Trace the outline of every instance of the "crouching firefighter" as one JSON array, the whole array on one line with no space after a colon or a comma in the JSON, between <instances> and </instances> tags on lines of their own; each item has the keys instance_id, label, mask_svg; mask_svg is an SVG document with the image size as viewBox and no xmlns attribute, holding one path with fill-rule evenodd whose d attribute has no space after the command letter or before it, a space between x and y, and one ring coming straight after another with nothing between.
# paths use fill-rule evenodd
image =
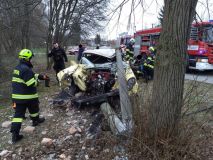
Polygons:
<instances>
[{"instance_id":1,"label":"crouching firefighter","mask_svg":"<svg viewBox=\"0 0 213 160\"><path fill-rule=\"evenodd\" d=\"M12 136L12 142L13 144L22 139L23 137L24 136L19 134L21 127L22 122L25 115L26 109L28 109L30 114L30 117L32 121L32 126L36 126L40 123L44 122L46 118L40 118L39 115L39 104L37 91L36 87L38 82L38 78L40 80L49 80L49 76L39 74L35 74L32 70L33 66L31 63L31 58L33 57L33 53L28 49L24 49L20 51L18 56L20 60L20 62L15 68L13 72L12 83L12 94L13 108L15 109L15 113L12 120L11 130Z\"/></svg>"}]
</instances>

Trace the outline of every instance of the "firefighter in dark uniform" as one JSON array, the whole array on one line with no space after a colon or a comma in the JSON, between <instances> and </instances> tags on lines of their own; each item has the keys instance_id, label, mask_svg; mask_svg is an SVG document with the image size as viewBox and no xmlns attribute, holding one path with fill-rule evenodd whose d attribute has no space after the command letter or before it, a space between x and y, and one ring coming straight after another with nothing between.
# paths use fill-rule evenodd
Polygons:
<instances>
[{"instance_id":1,"label":"firefighter in dark uniform","mask_svg":"<svg viewBox=\"0 0 213 160\"><path fill-rule=\"evenodd\" d=\"M128 44L126 48L125 60L127 61L131 61L135 59L133 58L134 56L134 47L133 47L135 43L135 39L133 38L131 38L129 43Z\"/></svg>"},{"instance_id":2,"label":"firefighter in dark uniform","mask_svg":"<svg viewBox=\"0 0 213 160\"><path fill-rule=\"evenodd\" d=\"M152 46L150 46L149 49L149 51L152 57L155 58L156 54L156 49Z\"/></svg>"},{"instance_id":3,"label":"firefighter in dark uniform","mask_svg":"<svg viewBox=\"0 0 213 160\"><path fill-rule=\"evenodd\" d=\"M39 117L39 104L37 91L36 87L38 82L38 78L40 80L49 80L49 77L45 75L35 74L32 70L33 66L31 63L31 58L33 57L33 53L28 49L24 49L19 52L19 56L20 62L15 68L13 72L12 83L12 94L13 108L15 109L15 113L13 118L12 121L11 129L12 137L12 143L15 143L23 138L23 137L24 136L19 134L21 127L22 122L25 115L26 109L28 109L30 114L30 117L32 121L32 125L35 126L45 121L45 118L43 118Z\"/></svg>"},{"instance_id":4,"label":"firefighter in dark uniform","mask_svg":"<svg viewBox=\"0 0 213 160\"><path fill-rule=\"evenodd\" d=\"M53 69L55 70L56 74L56 79L57 77L57 72L58 74L61 70L65 69L65 65L64 61L67 62L68 62L67 56L63 48L60 47L58 43L54 43L53 46L54 44L54 48L50 51L52 52L48 54L48 57L53 57L54 64Z\"/></svg>"},{"instance_id":5,"label":"firefighter in dark uniform","mask_svg":"<svg viewBox=\"0 0 213 160\"><path fill-rule=\"evenodd\" d=\"M148 52L146 58L145 58L143 66L144 76L146 80L146 83L148 80L152 80L154 76L154 67L155 59L151 52Z\"/></svg>"}]
</instances>

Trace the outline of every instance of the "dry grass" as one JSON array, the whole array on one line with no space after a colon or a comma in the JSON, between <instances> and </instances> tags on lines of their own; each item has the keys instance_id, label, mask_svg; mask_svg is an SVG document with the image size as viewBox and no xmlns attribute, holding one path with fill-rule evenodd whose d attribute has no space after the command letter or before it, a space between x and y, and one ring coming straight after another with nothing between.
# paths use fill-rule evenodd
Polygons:
<instances>
[{"instance_id":1,"label":"dry grass","mask_svg":"<svg viewBox=\"0 0 213 160\"><path fill-rule=\"evenodd\" d=\"M209 117L210 112L204 112L197 114L192 114L189 116L184 116L188 113L198 109L204 104L208 104L208 101L206 100L206 96L213 96L213 94L209 95L209 89L211 85L202 84L195 82L187 81L185 85L185 101L183 109L183 115L179 127L180 131L176 136L169 139L159 139L159 138L154 141L148 137L148 131L149 127L148 122L148 109L150 105L151 99L152 83L147 84L142 84L141 88L144 88L141 91L139 96L132 99L133 104L134 108L134 115L135 127L133 131L133 137L131 140L131 144L129 148L131 158L136 160L141 159L172 160L187 159L194 159L198 160L205 159L207 160L213 158L213 139L212 130Z\"/></svg>"}]
</instances>

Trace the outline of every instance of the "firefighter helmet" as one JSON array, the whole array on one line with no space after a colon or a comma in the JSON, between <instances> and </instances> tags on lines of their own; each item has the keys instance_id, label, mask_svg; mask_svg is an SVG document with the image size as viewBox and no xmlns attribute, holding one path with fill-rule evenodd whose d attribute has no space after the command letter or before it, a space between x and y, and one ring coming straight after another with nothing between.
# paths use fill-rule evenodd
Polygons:
<instances>
[{"instance_id":1,"label":"firefighter helmet","mask_svg":"<svg viewBox=\"0 0 213 160\"><path fill-rule=\"evenodd\" d=\"M130 43L134 44L135 43L135 39L133 38L131 38L130 41Z\"/></svg>"},{"instance_id":2,"label":"firefighter helmet","mask_svg":"<svg viewBox=\"0 0 213 160\"><path fill-rule=\"evenodd\" d=\"M27 49L22 49L19 53L18 57L20 58L18 59L23 59L29 61L33 56L33 54L31 50Z\"/></svg>"},{"instance_id":3,"label":"firefighter helmet","mask_svg":"<svg viewBox=\"0 0 213 160\"><path fill-rule=\"evenodd\" d=\"M149 47L149 51L154 52L155 51L154 47L150 46L152 47Z\"/></svg>"}]
</instances>

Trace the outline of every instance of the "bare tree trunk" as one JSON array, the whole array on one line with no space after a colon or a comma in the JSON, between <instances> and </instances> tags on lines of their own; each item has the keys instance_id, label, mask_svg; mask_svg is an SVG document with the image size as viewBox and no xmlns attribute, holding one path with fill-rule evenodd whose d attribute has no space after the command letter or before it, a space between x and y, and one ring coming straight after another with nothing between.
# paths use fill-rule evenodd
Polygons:
<instances>
[{"instance_id":1,"label":"bare tree trunk","mask_svg":"<svg viewBox=\"0 0 213 160\"><path fill-rule=\"evenodd\" d=\"M59 42L61 42L60 39L60 20L61 10L63 6L63 4L66 2L63 0L59 2L55 0L55 2L54 7L56 8L55 11L55 28L54 41L61 43Z\"/></svg>"},{"instance_id":2,"label":"bare tree trunk","mask_svg":"<svg viewBox=\"0 0 213 160\"><path fill-rule=\"evenodd\" d=\"M50 0L49 5L49 10L48 14L50 15L48 15L49 19L49 23L47 36L46 45L46 49L47 65L47 69L50 69L51 67L51 62L48 57L49 50L51 49L53 36L53 32L54 28L53 30L54 18L54 13L53 15L54 11L54 7L53 9L54 3L53 5L53 0Z\"/></svg>"},{"instance_id":3,"label":"bare tree trunk","mask_svg":"<svg viewBox=\"0 0 213 160\"><path fill-rule=\"evenodd\" d=\"M207 10L208 16L208 20L210 20L211 16L210 17L211 13L210 15L209 2L209 0L206 0Z\"/></svg>"},{"instance_id":4,"label":"bare tree trunk","mask_svg":"<svg viewBox=\"0 0 213 160\"><path fill-rule=\"evenodd\" d=\"M152 103L150 109L150 132L151 136L159 136L165 138L174 134L178 132L178 126L180 118L182 105L183 105L183 96L184 78L186 61L187 43L188 38L191 24L195 11L197 0L165 0L163 24L160 39L155 67L155 71L152 98Z\"/></svg>"},{"instance_id":5,"label":"bare tree trunk","mask_svg":"<svg viewBox=\"0 0 213 160\"><path fill-rule=\"evenodd\" d=\"M30 46L30 38L29 34L30 20L30 12L29 10L30 4L27 4L29 3L25 0L23 6L23 12L22 10L23 16L23 23L21 31L22 33L22 40L21 38L22 43L22 45L21 43L22 48L29 48Z\"/></svg>"}]
</instances>

